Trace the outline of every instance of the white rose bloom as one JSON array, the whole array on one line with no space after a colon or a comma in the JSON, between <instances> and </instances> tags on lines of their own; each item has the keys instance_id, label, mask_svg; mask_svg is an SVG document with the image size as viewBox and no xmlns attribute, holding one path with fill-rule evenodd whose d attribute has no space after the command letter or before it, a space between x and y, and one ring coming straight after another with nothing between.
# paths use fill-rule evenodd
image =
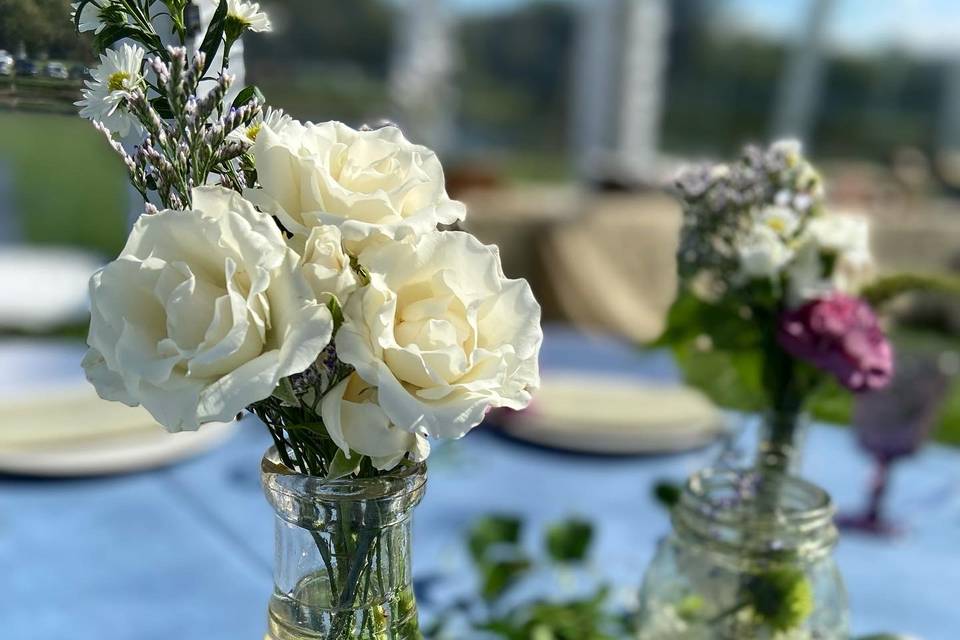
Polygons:
<instances>
[{"instance_id":1,"label":"white rose bloom","mask_svg":"<svg viewBox=\"0 0 960 640\"><path fill-rule=\"evenodd\" d=\"M360 377L378 389L378 403L392 423L405 430L427 436L458 438L481 422L489 407L525 408L539 383L538 354L542 340L540 309L526 281L504 278L497 251L463 232L435 232L421 237L415 242L392 243L367 250L358 258L370 274L370 283L352 295L344 308L345 319L335 339L339 359L353 366Z\"/></svg>"},{"instance_id":2,"label":"white rose bloom","mask_svg":"<svg viewBox=\"0 0 960 640\"><path fill-rule=\"evenodd\" d=\"M817 217L810 220L806 227L805 232L815 239L821 248L845 255L870 256L870 227L868 219L864 216L849 214L831 214Z\"/></svg>"},{"instance_id":3,"label":"white rose bloom","mask_svg":"<svg viewBox=\"0 0 960 640\"><path fill-rule=\"evenodd\" d=\"M168 430L196 429L203 422L230 420L247 405L270 395L281 378L305 370L330 341L333 323L328 309L317 301L298 268L299 256L286 245L276 224L236 193L215 186L193 190L194 211L166 211L140 217L119 257L91 277L91 322L83 368L102 398L143 406Z\"/></svg>"},{"instance_id":4,"label":"white rose bloom","mask_svg":"<svg viewBox=\"0 0 960 640\"><path fill-rule=\"evenodd\" d=\"M855 294L875 276L876 269L869 245L869 222L865 217L852 215L826 215L809 221L797 243L796 258L788 269L791 301L795 305L834 291ZM832 272L825 271L832 264Z\"/></svg>"},{"instance_id":5,"label":"white rose bloom","mask_svg":"<svg viewBox=\"0 0 960 640\"><path fill-rule=\"evenodd\" d=\"M296 247L301 257L301 266L303 273L319 301L327 303L333 295L342 306L348 295L357 288L358 282L350 263L350 257L344 252L339 229L331 225L320 225L312 229L302 248Z\"/></svg>"},{"instance_id":6,"label":"white rose bloom","mask_svg":"<svg viewBox=\"0 0 960 640\"><path fill-rule=\"evenodd\" d=\"M261 187L244 194L266 211L277 216L288 230L297 235L308 235L310 228L319 224L331 224L340 227L347 249L356 254L375 236L397 239L434 230L439 223L449 224L464 219L465 209L462 203L450 199L446 193L442 168L437 156L425 147L410 143L396 127L389 126L374 130L355 130L341 123L305 124L293 121L279 131L267 125L262 127L252 148Z\"/></svg>"},{"instance_id":7,"label":"white rose bloom","mask_svg":"<svg viewBox=\"0 0 960 640\"><path fill-rule=\"evenodd\" d=\"M91 120L100 122L110 131L124 137L128 135L131 129L140 127L137 120L125 110L123 103L130 91L143 85L144 81L141 71L145 51L138 46L124 44L118 49L109 49L100 57L101 65L91 71L92 80L85 81L86 88L82 91L82 99L74 104L80 108L80 115Z\"/></svg>"},{"instance_id":8,"label":"white rose bloom","mask_svg":"<svg viewBox=\"0 0 960 640\"><path fill-rule=\"evenodd\" d=\"M773 279L778 277L784 267L793 257L793 252L787 245L778 233L766 224L761 222L755 226L740 243L737 247L739 258L740 273L748 279Z\"/></svg>"},{"instance_id":9,"label":"white rose bloom","mask_svg":"<svg viewBox=\"0 0 960 640\"><path fill-rule=\"evenodd\" d=\"M339 383L324 396L321 406L322 417L328 434L349 459L352 452L370 457L374 467L381 470L390 470L409 454L411 460L418 462L428 458L430 447L428 441L423 437L398 428L392 424L377 402L377 390L354 373Z\"/></svg>"}]
</instances>

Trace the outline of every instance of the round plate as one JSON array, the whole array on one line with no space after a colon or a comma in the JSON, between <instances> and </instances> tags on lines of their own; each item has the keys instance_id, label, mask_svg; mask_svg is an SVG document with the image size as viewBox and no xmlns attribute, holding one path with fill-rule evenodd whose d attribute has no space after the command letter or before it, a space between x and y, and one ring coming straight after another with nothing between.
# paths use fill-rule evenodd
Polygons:
<instances>
[{"instance_id":1,"label":"round plate","mask_svg":"<svg viewBox=\"0 0 960 640\"><path fill-rule=\"evenodd\" d=\"M541 386L529 408L523 411L501 413L494 420L504 432L515 438L550 447L588 453L607 454L644 454L681 451L700 447L710 443L725 432L721 413L702 393L688 387L664 384L632 378L558 373L543 375Z\"/></svg>"},{"instance_id":2,"label":"round plate","mask_svg":"<svg viewBox=\"0 0 960 640\"><path fill-rule=\"evenodd\" d=\"M236 423L213 423L205 425L197 432L167 433L157 424L153 433L144 432L125 436L117 436L97 442L79 443L51 444L41 449L23 450L11 450L0 448L0 473L49 477L73 477L118 474L157 468L196 455L212 448L227 439L235 431Z\"/></svg>"},{"instance_id":3,"label":"round plate","mask_svg":"<svg viewBox=\"0 0 960 640\"><path fill-rule=\"evenodd\" d=\"M87 315L88 283L91 274L101 266L102 260L92 255L75 249L11 246L2 246L0 253L0 327L32 332L49 330L60 326L84 321Z\"/></svg>"},{"instance_id":4,"label":"round plate","mask_svg":"<svg viewBox=\"0 0 960 640\"><path fill-rule=\"evenodd\" d=\"M205 451L226 440L236 429L235 423L211 423L194 432L171 434L167 432L142 408L130 408L120 403L101 400L91 385L84 380L80 364L85 347L81 344L62 341L27 340L0 341L0 473L58 477L114 474L156 468Z\"/></svg>"}]
</instances>

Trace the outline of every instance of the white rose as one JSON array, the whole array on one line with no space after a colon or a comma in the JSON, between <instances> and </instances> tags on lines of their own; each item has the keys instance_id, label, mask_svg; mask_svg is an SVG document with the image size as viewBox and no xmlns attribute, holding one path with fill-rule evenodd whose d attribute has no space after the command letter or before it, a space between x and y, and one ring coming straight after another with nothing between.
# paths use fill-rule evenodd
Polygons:
<instances>
[{"instance_id":1,"label":"white rose","mask_svg":"<svg viewBox=\"0 0 960 640\"><path fill-rule=\"evenodd\" d=\"M876 270L869 244L870 229L868 220L864 217L853 215L826 215L809 221L797 243L796 258L788 269L791 303L796 304L836 291L851 294L855 294L874 277Z\"/></svg>"},{"instance_id":2,"label":"white rose","mask_svg":"<svg viewBox=\"0 0 960 640\"><path fill-rule=\"evenodd\" d=\"M378 402L392 423L408 431L428 436L459 437L481 422L488 407L524 408L529 402L531 391L539 385L538 354L542 340L540 309L526 281L504 278L497 251L463 232L435 232L421 237L415 242L393 243L367 250L358 258L370 274L370 283L353 294L344 309L345 320L335 339L339 359L354 366L359 376L378 389Z\"/></svg>"},{"instance_id":3,"label":"white rose","mask_svg":"<svg viewBox=\"0 0 960 640\"><path fill-rule=\"evenodd\" d=\"M311 229L302 249L298 247L301 258L301 266L303 273L319 301L326 303L332 296L336 297L339 303L343 304L350 293L356 289L358 283L350 262L350 258L343 250L339 228L329 225L321 225Z\"/></svg>"},{"instance_id":4,"label":"white rose","mask_svg":"<svg viewBox=\"0 0 960 640\"><path fill-rule=\"evenodd\" d=\"M193 190L194 211L169 211L140 216L120 257L91 277L91 322L84 366L87 376L103 398L145 407L167 430L196 429L202 422L230 420L247 405L270 395L282 377L305 370L330 341L333 323L328 309L317 302L299 269L297 253L287 247L276 224L235 193L213 186Z\"/></svg>"},{"instance_id":5,"label":"white rose","mask_svg":"<svg viewBox=\"0 0 960 640\"><path fill-rule=\"evenodd\" d=\"M407 455L415 462L423 461L429 455L430 447L428 441L423 437L398 428L392 424L377 402L377 390L354 373L339 383L324 396L321 406L322 417L328 434L349 460L352 452L370 457L374 468L385 470L393 468Z\"/></svg>"},{"instance_id":6,"label":"white rose","mask_svg":"<svg viewBox=\"0 0 960 640\"><path fill-rule=\"evenodd\" d=\"M465 207L446 194L442 168L437 156L428 148L410 143L396 127L389 126L374 130L355 130L341 123L305 124L293 121L278 132L267 123L263 125L252 148L261 187L245 194L263 209L277 216L292 234L308 235L310 228L319 224L331 224L340 227L347 247L352 253L358 253L373 235L396 239L433 230L439 223L448 224L464 219Z\"/></svg>"},{"instance_id":7,"label":"white rose","mask_svg":"<svg viewBox=\"0 0 960 640\"><path fill-rule=\"evenodd\" d=\"M851 214L833 214L816 217L810 220L804 231L824 249L840 254L861 257L870 257L870 227L868 219L863 216Z\"/></svg>"},{"instance_id":8,"label":"white rose","mask_svg":"<svg viewBox=\"0 0 960 640\"><path fill-rule=\"evenodd\" d=\"M755 225L741 241L737 247L739 261L740 273L748 279L773 279L778 278L784 266L793 258L793 252L787 245L778 233L765 223L761 222Z\"/></svg>"}]
</instances>

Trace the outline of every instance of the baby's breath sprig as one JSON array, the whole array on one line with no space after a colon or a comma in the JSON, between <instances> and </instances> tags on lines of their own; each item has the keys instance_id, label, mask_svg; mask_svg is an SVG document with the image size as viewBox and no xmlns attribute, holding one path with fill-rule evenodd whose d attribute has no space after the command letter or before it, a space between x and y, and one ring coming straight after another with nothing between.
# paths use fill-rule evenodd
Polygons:
<instances>
[{"instance_id":1,"label":"baby's breath sprig","mask_svg":"<svg viewBox=\"0 0 960 640\"><path fill-rule=\"evenodd\" d=\"M689 279L705 273L718 282L732 282L738 267L737 248L752 226L754 217L761 208L774 205L789 207L806 217L817 215L823 207L823 187L819 173L801 156L799 144L792 141L780 141L767 148L747 145L738 160L730 164L717 164L692 167L681 174L677 181L676 186L684 211L678 262L681 276Z\"/></svg>"}]
</instances>

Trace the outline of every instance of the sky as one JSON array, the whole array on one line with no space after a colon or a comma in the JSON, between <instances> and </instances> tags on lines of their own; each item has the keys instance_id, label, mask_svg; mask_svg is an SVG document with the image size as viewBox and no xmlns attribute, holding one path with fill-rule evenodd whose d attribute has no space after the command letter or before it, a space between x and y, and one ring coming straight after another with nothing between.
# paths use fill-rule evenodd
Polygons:
<instances>
[{"instance_id":1,"label":"sky","mask_svg":"<svg viewBox=\"0 0 960 640\"><path fill-rule=\"evenodd\" d=\"M829 41L837 48L859 50L893 45L900 46L925 54L936 55L951 54L960 55L960 0L834 0L830 16ZM813 0L715 0L726 5L729 18L733 27L780 36L793 36L802 28L805 14ZM449 0L456 8L467 12L500 10L523 4L531 0ZM589 2L593 0L567 0L571 2Z\"/></svg>"}]
</instances>

